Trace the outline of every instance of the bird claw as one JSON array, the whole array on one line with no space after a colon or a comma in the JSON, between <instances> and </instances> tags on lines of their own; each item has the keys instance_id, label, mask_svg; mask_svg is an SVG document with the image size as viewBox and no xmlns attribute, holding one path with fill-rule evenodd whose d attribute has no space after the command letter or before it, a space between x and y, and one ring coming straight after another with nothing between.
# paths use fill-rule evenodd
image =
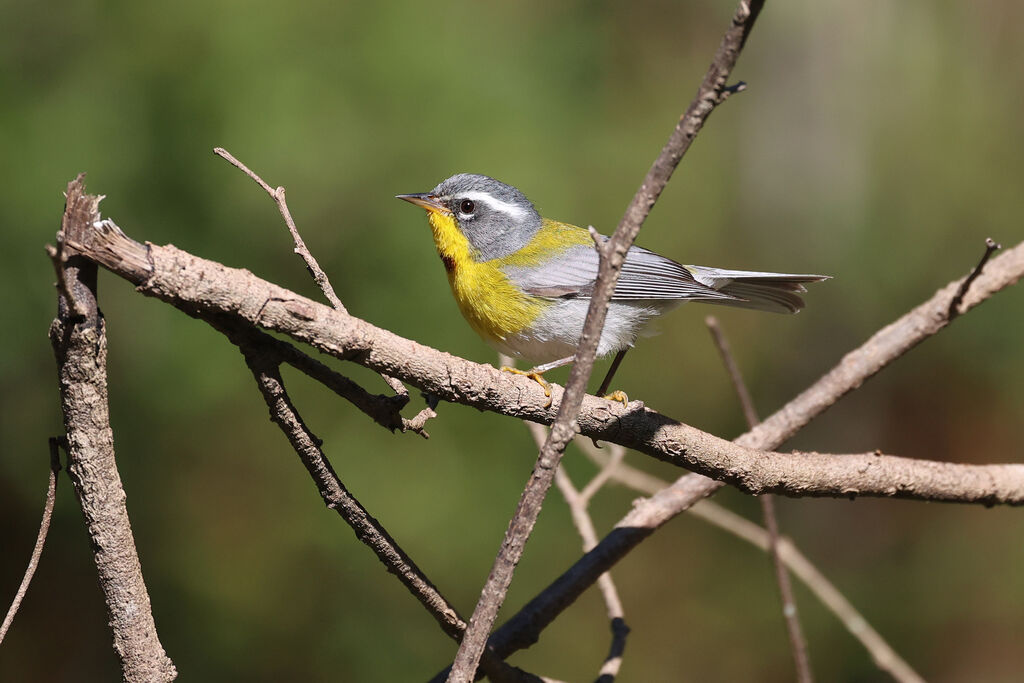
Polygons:
<instances>
[{"instance_id":1,"label":"bird claw","mask_svg":"<svg viewBox=\"0 0 1024 683\"><path fill-rule=\"evenodd\" d=\"M624 406L628 405L629 401L628 397L626 393L620 390L616 390L602 397L607 400L621 402Z\"/></svg>"},{"instance_id":2,"label":"bird claw","mask_svg":"<svg viewBox=\"0 0 1024 683\"><path fill-rule=\"evenodd\" d=\"M504 366L499 369L502 371L527 377L534 380L541 386L544 391L545 395L548 399L544 407L546 409L552 405L551 385L543 378L542 374L532 370L527 371L507 366Z\"/></svg>"}]
</instances>

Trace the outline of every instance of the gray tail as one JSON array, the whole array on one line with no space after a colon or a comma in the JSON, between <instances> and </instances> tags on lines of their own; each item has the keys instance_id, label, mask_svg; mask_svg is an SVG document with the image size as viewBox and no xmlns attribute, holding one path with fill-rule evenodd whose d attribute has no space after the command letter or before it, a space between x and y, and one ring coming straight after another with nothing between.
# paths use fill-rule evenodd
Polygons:
<instances>
[{"instance_id":1,"label":"gray tail","mask_svg":"<svg viewBox=\"0 0 1024 683\"><path fill-rule=\"evenodd\" d=\"M803 284L827 280L830 276L806 274L790 274L729 270L699 266L688 266L698 281L719 291L736 297L736 299L709 300L708 303L779 313L796 313L804 307L804 302L799 293L807 291Z\"/></svg>"}]
</instances>

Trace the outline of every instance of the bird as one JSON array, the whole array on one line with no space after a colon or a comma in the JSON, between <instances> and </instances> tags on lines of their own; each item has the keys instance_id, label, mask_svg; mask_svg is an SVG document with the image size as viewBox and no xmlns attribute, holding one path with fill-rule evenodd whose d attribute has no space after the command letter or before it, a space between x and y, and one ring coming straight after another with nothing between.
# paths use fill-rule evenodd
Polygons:
<instances>
[{"instance_id":1,"label":"bird","mask_svg":"<svg viewBox=\"0 0 1024 683\"><path fill-rule=\"evenodd\" d=\"M550 407L550 386L542 374L573 362L598 273L599 257L589 229L542 217L531 201L517 188L482 174L459 173L444 180L429 192L395 196L425 209L438 255L444 266L450 287L462 315L483 340L503 354L522 358L535 365L527 371L506 367L501 369L530 377L543 386ZM600 357L618 354L598 393L603 395L619 362L649 321L685 302L692 301L780 313L794 313L803 308L804 284L825 280L830 276L734 270L684 264L634 245L628 251L612 297L596 353ZM623 392L615 392L606 398L629 401Z\"/></svg>"}]
</instances>

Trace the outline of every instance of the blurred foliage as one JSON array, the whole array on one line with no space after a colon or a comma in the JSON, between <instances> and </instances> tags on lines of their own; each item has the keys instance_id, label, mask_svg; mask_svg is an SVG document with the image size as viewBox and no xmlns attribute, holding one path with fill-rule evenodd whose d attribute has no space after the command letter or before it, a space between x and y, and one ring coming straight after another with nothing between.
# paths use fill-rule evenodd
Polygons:
<instances>
[{"instance_id":1,"label":"blurred foliage","mask_svg":"<svg viewBox=\"0 0 1024 683\"><path fill-rule=\"evenodd\" d=\"M483 363L495 358L456 313L421 213L391 196L425 190L459 170L488 173L521 187L547 215L609 231L697 86L735 2L417 3L98 2L0 3L0 197L5 331L0 339L0 496L3 604L14 594L36 532L47 468L46 438L62 429L47 331L54 309L53 273L42 248L58 228L63 187L80 170L91 191L108 195L101 208L136 239L176 245L316 296L269 198L209 150L223 145L275 184L284 184L299 227L351 312L405 336ZM1020 61L1024 6L1015 1L825 3L768 3L735 73L751 87L715 113L641 233L640 243L688 262L730 267L830 273L796 318L717 309L762 413L769 414L880 327L974 265L987 235L1012 246L1024 237L1019 214L1024 76ZM272 424L238 353L213 331L101 273L101 302L109 323L112 416L128 503L163 642L186 680L423 680L448 661L455 647L318 497L302 468ZM1017 680L1024 662L1024 524L1019 511L881 501L783 500L783 528L928 680ZM465 615L470 613L535 454L527 432L513 420L446 404L429 427L432 439L390 434L293 372L289 389L347 484ZM1024 289L1001 294L905 358L810 426L790 445L829 451L879 448L909 456L976 462L1021 460L1024 437ZM685 517L658 533L615 570L631 628L622 680L791 680L792 669L767 558L741 542ZM0 653L0 681L106 681L119 677L80 513L64 478L51 535L31 592ZM617 385L668 414L725 437L742 432L741 414L701 321L708 308L689 307L663 320L660 335L641 342L620 373ZM593 677L609 643L603 607L592 590L515 663L539 673L577 681ZM507 616L578 557L578 539L555 492L546 508L502 613ZM830 682L879 680L867 654L805 590L798 594L817 676ZM599 496L594 514L604 529L626 510L634 494L614 487ZM756 502L729 490L718 498L753 518ZM572 451L566 465L579 482L593 470ZM678 472L635 455L633 461L669 477ZM370 372L351 371L366 386L384 388Z\"/></svg>"}]
</instances>

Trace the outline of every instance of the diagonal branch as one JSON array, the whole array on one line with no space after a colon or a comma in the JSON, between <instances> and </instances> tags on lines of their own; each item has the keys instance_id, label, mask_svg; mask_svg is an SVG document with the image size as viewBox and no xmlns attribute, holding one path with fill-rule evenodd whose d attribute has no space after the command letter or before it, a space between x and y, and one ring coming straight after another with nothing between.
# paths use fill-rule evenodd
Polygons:
<instances>
[{"instance_id":1,"label":"diagonal branch","mask_svg":"<svg viewBox=\"0 0 1024 683\"><path fill-rule=\"evenodd\" d=\"M878 332L857 349L847 354L838 365L785 406L736 441L752 447L775 448L844 396L921 342L945 328L953 319L947 313L950 302L958 295L962 298L957 309L961 315L1024 277L1024 242L991 261L983 274L977 265L969 275L949 283L928 300ZM502 658L537 641L541 631L607 570L660 527L721 487L724 483L689 473L645 500L636 502L634 507L597 546L574 564L492 635L487 648ZM875 657L876 664L892 664L892 670L902 672L900 680L917 681L916 674L889 649L883 658ZM1014 477L1021 466L1007 466L1009 476ZM1001 473L990 471L987 476L1000 477ZM880 650L885 643L877 638ZM964 291L969 279L973 285Z\"/></svg>"},{"instance_id":2,"label":"diagonal branch","mask_svg":"<svg viewBox=\"0 0 1024 683\"><path fill-rule=\"evenodd\" d=\"M610 239L603 246L592 229L599 258L599 268L572 369L555 419L509 525L497 557L483 589L448 679L450 683L467 683L472 680L492 626L509 587L514 571L534 526L565 449L575 434L574 422L581 408L596 355L610 300L627 253L650 211L697 134L714 108L728 97L726 82L763 5L763 0L741 0L693 102L689 106L645 177Z\"/></svg>"},{"instance_id":3,"label":"diagonal branch","mask_svg":"<svg viewBox=\"0 0 1024 683\"><path fill-rule=\"evenodd\" d=\"M327 507L336 511L352 529L358 538L374 552L385 566L427 610L447 635L458 642L467 626L457 612L384 528L343 485L322 450L320 441L306 425L292 403L284 385L278 366L282 359L275 353L276 349L229 328L220 330L239 347L269 409L271 419L282 431L312 477ZM497 681L536 681L540 679L488 656L483 666Z\"/></svg>"},{"instance_id":4,"label":"diagonal branch","mask_svg":"<svg viewBox=\"0 0 1024 683\"><path fill-rule=\"evenodd\" d=\"M780 537L774 498L770 495L760 496L763 515L768 535L768 553L771 559L782 603L784 618L796 669L796 678L799 683L811 683L813 679L806 642L798 616L797 606L789 575L779 553L779 541ZM749 428L754 428L759 422L754 404L738 366L731 352L728 342L715 317L707 316L705 321L739 399Z\"/></svg>"},{"instance_id":5,"label":"diagonal branch","mask_svg":"<svg viewBox=\"0 0 1024 683\"><path fill-rule=\"evenodd\" d=\"M867 620L817 568L808 560L791 540L781 536L778 545L780 558L787 566L866 649L877 666L901 683L923 683L923 679L901 658ZM770 543L767 530L710 500L701 500L688 510L689 514L707 522L767 552ZM639 492L654 496L671 483L624 463L616 465L612 480ZM601 467L607 467L611 458L584 439L577 439L577 443L588 457Z\"/></svg>"},{"instance_id":6,"label":"diagonal branch","mask_svg":"<svg viewBox=\"0 0 1024 683\"><path fill-rule=\"evenodd\" d=\"M342 312L348 312L335 292L326 274L306 246L298 230L287 204L285 188L281 186L273 188L254 172L225 149L218 147L213 150L214 154L224 159L241 171L260 186L274 201L292 237L294 244L294 252L302 258L305 263L310 274L327 299L334 308Z\"/></svg>"},{"instance_id":7,"label":"diagonal branch","mask_svg":"<svg viewBox=\"0 0 1024 683\"><path fill-rule=\"evenodd\" d=\"M306 245L300 234L288 207L285 188L281 186L273 188L254 172L224 148L217 147L213 150L216 155L224 159L241 171L260 186L274 201L292 237L295 246L293 251L303 259L308 271L326 298L336 310L347 314L347 310L336 293L328 277ZM408 391L400 381L383 374L382 378L398 396L409 402ZM421 425L419 433L423 433Z\"/></svg>"},{"instance_id":8,"label":"diagonal branch","mask_svg":"<svg viewBox=\"0 0 1024 683\"><path fill-rule=\"evenodd\" d=\"M613 446L613 454L598 473L582 490L578 490L572 482L564 466L557 468L556 483L569 507L573 522L583 542L583 551L589 551L598 543L598 537L588 507L591 498L611 477L625 454L625 449L620 446ZM612 638L608 656L600 669L598 683L612 683L620 670L627 637L630 631L625 619L623 606L616 586L610 573L603 573L598 580L598 585L605 603L610 623ZM539 448L546 436L544 428L534 423L526 422L527 426Z\"/></svg>"},{"instance_id":9,"label":"diagonal branch","mask_svg":"<svg viewBox=\"0 0 1024 683\"><path fill-rule=\"evenodd\" d=\"M344 486L321 449L321 440L311 432L297 412L286 391L278 367L279 359L262 348L241 340L231 339L237 343L269 409L271 419L283 432L309 472L328 508L336 511L352 528L358 539L369 546L381 561L426 608L447 635L457 639L466 625L456 611L380 524Z\"/></svg>"},{"instance_id":10,"label":"diagonal branch","mask_svg":"<svg viewBox=\"0 0 1024 683\"><path fill-rule=\"evenodd\" d=\"M376 369L385 369L441 399L542 423L554 418L537 383L517 378L434 350L339 313L258 278L247 271L228 268L172 248L134 242L110 221L104 221L75 241L75 249L138 286L140 293L157 297L197 317L228 316L286 334L331 355ZM740 440L747 447L773 448L895 359L948 324L947 307L965 279L957 279L847 355L836 368ZM643 501L599 545L491 637L497 654L523 647L600 575L655 529L719 487L720 483L690 474L649 500ZM1020 466L975 466L939 464L955 480L950 490L927 471L935 464L871 454L876 470L870 487L861 487L861 494L991 503L1019 503L1024 497ZM627 407L588 396L577 421L584 435L628 446L669 459L684 452L709 465L704 471L713 472L722 444L713 437L658 415L635 401ZM961 315L1024 277L1024 244L1019 244L991 260L970 286L958 308ZM785 467L769 482L774 489L795 495L807 495L807 489L792 485L791 474L813 471L821 461L840 466L847 458L817 455L788 472ZM849 495L842 483L828 490L826 472L820 472L815 486L821 495ZM759 460L776 462L776 453L754 452ZM899 473L891 469L897 463L911 469Z\"/></svg>"},{"instance_id":11,"label":"diagonal branch","mask_svg":"<svg viewBox=\"0 0 1024 683\"><path fill-rule=\"evenodd\" d=\"M323 385L349 402L381 426L390 431L412 431L426 438L423 422L418 416L410 419L402 417L400 411L408 401L407 395L396 395L388 396L371 394L354 381L332 369L320 361L309 356L291 344L227 316L210 316L205 321L226 336L235 346L250 348L272 356L279 362L287 363Z\"/></svg>"}]
</instances>

